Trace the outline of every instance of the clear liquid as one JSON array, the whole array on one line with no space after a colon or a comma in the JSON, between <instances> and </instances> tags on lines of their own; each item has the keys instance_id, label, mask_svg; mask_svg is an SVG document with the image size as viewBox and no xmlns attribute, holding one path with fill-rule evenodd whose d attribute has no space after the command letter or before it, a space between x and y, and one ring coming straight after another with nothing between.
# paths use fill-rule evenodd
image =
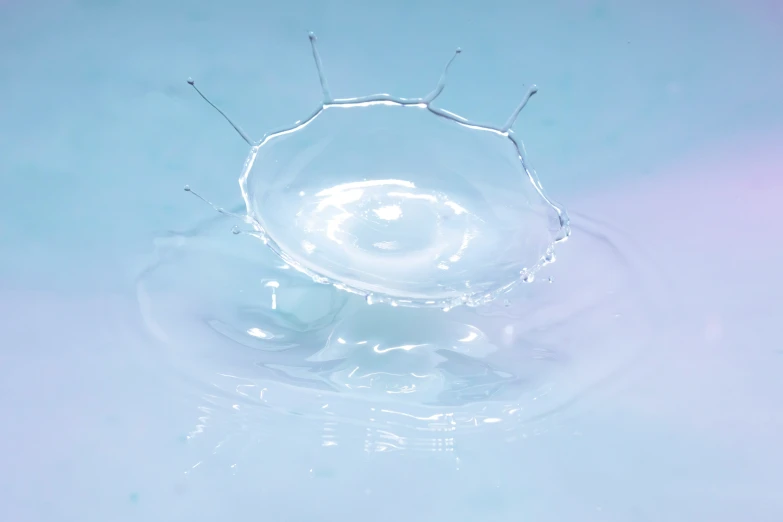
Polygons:
<instances>
[{"instance_id":1,"label":"clear liquid","mask_svg":"<svg viewBox=\"0 0 783 522\"><path fill-rule=\"evenodd\" d=\"M337 100L330 93L313 34L309 35L322 89L323 103L312 115L287 129L269 134L256 144L188 79L201 97L220 113L252 148L239 181L246 207L245 221L253 226L256 235L290 266L310 276L315 281L365 296L367 302L386 302L409 307L431 306L447 309L464 304L481 305L510 290L518 282L531 282L540 268L554 261L554 246L571 235L567 213L547 197L533 170L526 164L524 147L510 129L536 89L534 85L502 128L476 124L432 104L444 89L447 71L459 52L448 62L434 91L422 98L406 99L384 94Z\"/></svg>"}]
</instances>

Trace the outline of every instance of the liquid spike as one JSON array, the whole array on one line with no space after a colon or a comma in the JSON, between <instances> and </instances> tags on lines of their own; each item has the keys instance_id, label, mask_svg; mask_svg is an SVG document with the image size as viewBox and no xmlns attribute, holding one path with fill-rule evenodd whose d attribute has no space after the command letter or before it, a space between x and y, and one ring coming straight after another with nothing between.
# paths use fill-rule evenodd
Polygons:
<instances>
[{"instance_id":1,"label":"liquid spike","mask_svg":"<svg viewBox=\"0 0 783 522\"><path fill-rule=\"evenodd\" d=\"M520 104L519 104L505 124L500 130L503 132L508 132L512 128L521 112L532 96L538 92L537 85L532 85L528 90Z\"/></svg>"},{"instance_id":2,"label":"liquid spike","mask_svg":"<svg viewBox=\"0 0 783 522\"><path fill-rule=\"evenodd\" d=\"M190 186L186 185L185 184L184 191L189 193L208 205L214 210L220 214L235 218L243 221L246 221L244 217L227 211L220 207L218 207L208 200L206 199L196 192L192 190Z\"/></svg>"},{"instance_id":3,"label":"liquid spike","mask_svg":"<svg viewBox=\"0 0 783 522\"><path fill-rule=\"evenodd\" d=\"M451 308L462 305L477 306L490 302L519 282L528 273L519 274L518 266L528 266L531 275L539 270L545 261L538 248L520 253L519 258L510 259L501 266L499 262L494 259L478 262L492 253L490 248L472 247L476 255L475 272L453 272L454 276L444 272L440 264L436 266L423 257L419 260L416 253L420 250L418 244L403 245L403 255L422 265L415 267L434 274L430 279L437 282L420 284L413 282L417 278L402 277L392 280L384 275L384 263L374 263L372 256L376 254L375 249L385 249L386 241L383 248L375 243L370 246L371 233L378 232L366 227L367 244L345 243L344 247L336 247L330 243L317 246L318 257L312 255L313 244L309 239L321 240L329 234L321 230L315 231L301 220L294 219L294 225L289 226L286 219L278 219L281 213L295 210L302 204L307 208L318 208L309 201L297 199L295 205L286 205L294 202L283 199L274 212L276 222L262 226L264 215L271 209L259 207L260 199L268 201L268 195L287 197L285 190L279 191L280 186L265 184L261 176L273 173L278 163L274 156L282 151L284 161L300 161L295 147L278 147L278 138L302 131L306 128L321 132L329 129L310 125L316 118L339 119L338 114L345 114L342 110L330 111L332 107L352 108L378 106L410 107L431 113L435 116L452 122L465 129L502 136L513 145L498 152L508 155L509 165L513 166L516 160L527 175L527 184L524 178L520 181L515 170L511 179L515 180L513 190L526 192L520 195L530 202L540 197L545 204L540 206L542 219L547 214L540 231L542 241L549 241L550 246L566 240L570 232L568 217L564 210L546 196L534 170L527 165L523 142L510 130L531 96L537 91L535 86L531 87L504 127L476 123L444 109L432 106L430 102L442 93L451 64L461 52L459 48L443 66L437 87L425 98L399 98L385 93L355 98L337 99L332 98L328 88L316 42L317 38L311 32L310 40L324 95L319 107L307 117L288 127L266 134L263 139L251 145L249 153L239 178L240 189L247 213L239 218L254 229L243 233L257 238L267 245L290 266L307 275L316 283L333 285L340 290L364 296L370 304L388 302L396 303L399 307L430 307ZM461 232L469 231L473 238L473 228L478 230L478 237L485 226L491 228L484 220L458 205L459 210L437 195L434 200L425 199L435 205L433 212L436 218L431 227L440 234L447 228L454 240L450 244L461 253L466 235ZM314 190L298 191L299 197L322 190L324 181L317 170L303 172L296 168L291 174L298 177L302 175L302 186ZM307 241L291 241L288 249L280 246L266 233L270 227L280 234L298 234L309 237ZM359 270L343 267L344 263L331 263L332 256L355 253L359 254L359 261L368 261ZM369 181L365 176L360 182L352 172L336 172L330 182L337 183L332 189ZM416 221L417 206L415 211L404 213L408 217L393 228L401 230L409 226L424 228ZM396 183L410 183L413 196L429 196L429 190L415 187L413 181L383 180L397 187ZM389 146L397 136L392 129L381 129L388 133L387 139L375 140L380 148ZM399 211L398 199L403 197L384 192L384 197L392 198L389 205L376 209L383 212L396 206ZM323 261L335 267L331 276L323 275L321 265ZM350 140L346 139L344 145L350 147L340 155L339 148L335 148L337 159L341 155L351 157ZM436 234L422 233L420 239L425 247L431 244L430 240ZM364 136L360 128L346 127L346 134L354 133L359 139ZM440 137L422 133L422 140L433 140L434 145L438 147ZM232 215L215 206L200 196L194 194L217 212L227 215ZM559 230L552 230L552 212L556 213L560 223ZM448 222L438 219L441 214L463 216ZM497 273L493 270L487 270L482 267L495 262L501 267ZM355 276L358 271L362 277L372 276L380 280L378 284ZM474 286L470 284L474 279L484 279L483 286ZM425 153L422 147L422 157L416 161L428 161L431 155ZM454 131L453 126L441 126L444 133ZM371 172L374 166L369 164L362 171ZM323 222L323 216L316 217L313 213L312 218ZM363 222L357 225L364 234ZM201 96L218 110L203 94L199 92ZM446 194L451 189L446 180ZM389 266L390 270L398 270L397 266ZM310 139L311 134L305 134L305 140ZM260 154L262 147L270 148ZM481 179L467 181L480 183ZM341 254L337 248L347 250ZM466 142L468 146L474 146L472 142ZM464 291L459 290L464 282ZM399 218L404 214L393 214ZM386 189L378 188L379 193ZM527 194L530 189L535 193ZM406 121L403 125L412 125ZM460 279L469 276L469 280ZM274 166L269 163L274 159ZM190 79L189 84L195 87ZM403 160L400 165L406 166ZM422 203L422 207L430 205ZM351 215L359 215L358 211ZM424 167L423 171L431 170ZM376 111L387 109L372 109ZM398 269L402 272L408 269Z\"/></svg>"},{"instance_id":4,"label":"liquid spike","mask_svg":"<svg viewBox=\"0 0 783 522\"><path fill-rule=\"evenodd\" d=\"M253 142L238 125L237 125L218 107L205 96L198 88L192 78L188 78L187 83L193 87L197 93L225 119L234 129L247 144L253 146Z\"/></svg>"},{"instance_id":5,"label":"liquid spike","mask_svg":"<svg viewBox=\"0 0 783 522\"><path fill-rule=\"evenodd\" d=\"M317 36L312 32L309 33L309 38L315 63L317 70L322 91L324 105L332 101L332 97L328 85L323 69L323 64L316 44Z\"/></svg>"},{"instance_id":6,"label":"liquid spike","mask_svg":"<svg viewBox=\"0 0 783 522\"><path fill-rule=\"evenodd\" d=\"M445 66L441 74L440 78L436 87L429 95L424 98L425 103L429 104L437 98L442 92L445 87L446 82L449 69L452 64L455 60L458 55L463 51L458 47L450 59Z\"/></svg>"}]
</instances>

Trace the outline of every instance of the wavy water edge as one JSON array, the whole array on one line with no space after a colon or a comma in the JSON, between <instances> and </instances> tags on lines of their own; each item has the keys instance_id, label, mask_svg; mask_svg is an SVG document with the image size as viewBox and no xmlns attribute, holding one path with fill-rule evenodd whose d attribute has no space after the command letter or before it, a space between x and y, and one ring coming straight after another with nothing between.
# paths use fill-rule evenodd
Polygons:
<instances>
[{"instance_id":1,"label":"wavy water edge","mask_svg":"<svg viewBox=\"0 0 783 522\"><path fill-rule=\"evenodd\" d=\"M565 209L547 196L535 171L529 164L524 144L512 129L521 112L538 89L532 84L503 126L473 122L450 111L432 105L444 90L450 67L462 50L458 48L444 67L436 87L425 97L403 98L384 93L348 98L334 98L330 91L314 33L308 35L322 91L320 107L291 126L264 135L260 140L253 140L188 77L187 84L220 115L251 148L238 181L246 208L242 215L224 212L188 187L184 188L223 214L234 216L254 229L249 234L259 239L290 267L310 277L315 283L328 284L365 298L368 303L386 303L403 307L435 307L447 310L460 305L480 306L495 300L522 282L532 282L541 269L555 261L555 247L570 237L569 217ZM470 164L473 157L504 159L502 167L489 163L467 169L473 202L489 199L487 206L504 210L502 217L484 207L481 217L450 198L461 176L454 171L456 164ZM487 154L489 144L482 142L481 153L474 156L451 133L458 129L504 142L506 151ZM361 173L374 171L379 158L394 173L410 171L415 179L361 180ZM451 166L429 164L439 149L429 142L436 136L449 142ZM343 123L337 114L361 112L371 107L382 112L363 122ZM478 190L488 180L486 172L494 172L507 182L501 191ZM325 117L330 122L325 138L301 137ZM409 108L431 116L429 120L449 123L435 131L414 118ZM393 113L406 108L404 122L380 123L391 106ZM358 151L381 146L368 162L357 162ZM296 147L280 146L296 135L302 140ZM485 237L495 238L482 248L474 245ZM365 138L382 130L383 134L366 143ZM405 225L388 226L404 216ZM432 179L426 172L447 173ZM451 264L460 262L461 267L451 271ZM396 232L379 234L384 227ZM518 167L507 173L509 163ZM389 249L399 251L390 259ZM337 140L348 149L340 151ZM413 153L405 162L396 161ZM312 163L324 166L314 170ZM418 187L419 181L431 187ZM271 153L280 147L282 154Z\"/></svg>"},{"instance_id":2,"label":"wavy water edge","mask_svg":"<svg viewBox=\"0 0 783 522\"><path fill-rule=\"evenodd\" d=\"M648 284L650 268L626 236L582 215L575 222L573 239L551 272L553 280L520 287L504 301L476 308L461 307L451 311L396 309L386 305L367 305L364 300L310 280L287 267L256 242L229 233L230 222L219 215L188 231L160 238L153 260L138 280L137 294L148 331L162 345L172 370L196 388L218 431L266 425L276 416L295 417L309 425L329 428L318 436L322 446L337 445L357 434L368 451L451 450L456 438L486 432L504 433L507 441L536 432L571 406L621 375L652 347L653 329L648 308L657 305ZM432 313L417 324L417 315Z\"/></svg>"}]
</instances>

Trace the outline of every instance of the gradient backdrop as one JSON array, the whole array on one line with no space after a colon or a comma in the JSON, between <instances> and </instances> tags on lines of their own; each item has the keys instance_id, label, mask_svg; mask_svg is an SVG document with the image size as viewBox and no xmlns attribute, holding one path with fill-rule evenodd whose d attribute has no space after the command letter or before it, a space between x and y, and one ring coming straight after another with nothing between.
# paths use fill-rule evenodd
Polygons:
<instances>
[{"instance_id":1,"label":"gradient backdrop","mask_svg":"<svg viewBox=\"0 0 783 522\"><path fill-rule=\"evenodd\" d=\"M467 521L770 522L783 520L783 304L783 240L778 226L783 213L783 10L777 1L408 1L258 1L0 0L0 520L11 522L88 521ZM518 444L505 444L490 436L464 442L457 463L420 453L370 456L348 443L328 453L286 418L254 425L240 436L216 417L211 443L183 445L182 435L202 427L208 412L165 373L138 315L133 278L157 235L194 225L210 211L181 192L186 183L226 207L240 203L236 180L247 146L187 88L190 75L254 137L303 117L317 105L320 93L306 35L316 31L333 94L346 97L380 91L413 97L429 92L455 46L464 48L439 104L474 120L503 123L532 82L540 88L516 126L548 192L568 208L604 221L633 235L656 272L667 310L655 352L621 384L569 412L569 421ZM220 456L215 448L227 433L242 439Z\"/></svg>"}]
</instances>

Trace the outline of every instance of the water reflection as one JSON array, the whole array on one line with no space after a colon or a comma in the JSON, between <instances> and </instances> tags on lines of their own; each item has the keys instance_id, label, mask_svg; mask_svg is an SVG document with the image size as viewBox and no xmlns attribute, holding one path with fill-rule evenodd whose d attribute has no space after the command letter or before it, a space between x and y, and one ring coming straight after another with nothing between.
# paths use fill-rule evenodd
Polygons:
<instances>
[{"instance_id":1,"label":"water reflection","mask_svg":"<svg viewBox=\"0 0 783 522\"><path fill-rule=\"evenodd\" d=\"M646 351L653 326L647 322L648 295L634 283L643 262L625 257L621 238L586 219L576 222L572 246L563 253L551 273L556 283L543 281L517 287L506 299L479 308L459 307L447 313L436 309L411 309L380 305L368 306L360 297L317 283L282 264L270 251L250 238L228 234L228 223L219 217L189 232L172 235L159 246L154 259L138 281L139 302L149 328L156 331L174 368L206 390L200 395L204 404L190 438L199 436L210 426L219 433L215 445L228 436L260 440L270 418L295 420L307 446L326 448L341 447L345 441L368 453L410 451L458 453L459 439L475 432L496 431L506 441L519 440L543 430L568 406L609 381Z\"/></svg>"}]
</instances>

